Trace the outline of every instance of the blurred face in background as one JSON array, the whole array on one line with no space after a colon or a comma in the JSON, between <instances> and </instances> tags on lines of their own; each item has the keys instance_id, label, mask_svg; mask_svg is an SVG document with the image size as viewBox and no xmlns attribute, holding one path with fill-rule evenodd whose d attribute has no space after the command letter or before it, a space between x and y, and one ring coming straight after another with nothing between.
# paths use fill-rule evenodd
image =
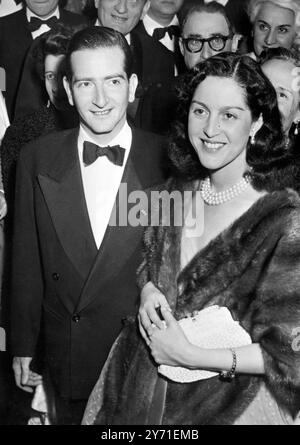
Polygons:
<instances>
[{"instance_id":1,"label":"blurred face in background","mask_svg":"<svg viewBox=\"0 0 300 445\"><path fill-rule=\"evenodd\" d=\"M175 14L176 15L177 14L184 2L184 0L150 0L150 7L148 13L150 17L151 17L159 22L160 19L165 20L171 22Z\"/></svg>"},{"instance_id":2,"label":"blurred face in background","mask_svg":"<svg viewBox=\"0 0 300 445\"><path fill-rule=\"evenodd\" d=\"M64 89L63 82L63 77L65 74L65 55L55 55L49 54L45 56L44 70L45 86L50 100L53 105L59 110L64 110L68 108L68 101L66 93Z\"/></svg>"},{"instance_id":3,"label":"blurred face in background","mask_svg":"<svg viewBox=\"0 0 300 445\"><path fill-rule=\"evenodd\" d=\"M274 59L266 62L261 66L264 73L269 79L275 88L277 95L278 106L281 114L283 129L286 134L288 134L294 121L297 122L300 120L300 92L299 77L297 82L295 75L295 70L298 70L291 61Z\"/></svg>"},{"instance_id":4,"label":"blurred face in background","mask_svg":"<svg viewBox=\"0 0 300 445\"><path fill-rule=\"evenodd\" d=\"M259 9L253 27L253 45L255 54L259 56L262 51L270 48L283 47L289 49L291 48L296 37L295 12L290 9L280 7L270 2L264 2Z\"/></svg>"},{"instance_id":5,"label":"blurred face in background","mask_svg":"<svg viewBox=\"0 0 300 445\"><path fill-rule=\"evenodd\" d=\"M95 5L98 10L98 17L99 21L102 26L108 27L120 32L124 35L129 34L138 23L145 15L149 7L149 0L95 0Z\"/></svg>"},{"instance_id":6,"label":"blurred face in background","mask_svg":"<svg viewBox=\"0 0 300 445\"><path fill-rule=\"evenodd\" d=\"M53 13L58 5L59 0L24 0L26 1L26 5L29 9L30 11L39 16L45 18Z\"/></svg>"},{"instance_id":7,"label":"blurred face in background","mask_svg":"<svg viewBox=\"0 0 300 445\"><path fill-rule=\"evenodd\" d=\"M233 44L233 36L230 36L230 32L228 24L224 16L219 13L193 12L187 19L182 30L182 37L180 40L180 45L181 51L188 69L193 68L198 63L216 54L226 51L234 51ZM207 39L212 38L212 42L204 42L200 51L198 39ZM188 43L185 39L189 39ZM227 41L223 40L224 37ZM214 50L211 46L215 48Z\"/></svg>"}]
</instances>

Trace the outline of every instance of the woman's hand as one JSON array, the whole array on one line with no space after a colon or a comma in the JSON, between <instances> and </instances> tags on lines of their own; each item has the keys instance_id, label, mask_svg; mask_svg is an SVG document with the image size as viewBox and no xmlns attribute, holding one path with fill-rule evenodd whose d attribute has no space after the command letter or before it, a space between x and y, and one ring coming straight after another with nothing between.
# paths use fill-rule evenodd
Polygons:
<instances>
[{"instance_id":1,"label":"woman's hand","mask_svg":"<svg viewBox=\"0 0 300 445\"><path fill-rule=\"evenodd\" d=\"M162 307L161 311L164 319L164 330L159 329L154 326L151 327L148 332L149 336L149 346L153 357L156 363L160 365L161 364L172 366L180 366L189 367L189 356L191 352L192 346L185 335L179 324L168 309Z\"/></svg>"},{"instance_id":2,"label":"woman's hand","mask_svg":"<svg viewBox=\"0 0 300 445\"><path fill-rule=\"evenodd\" d=\"M152 282L148 282L142 290L141 295L141 301L138 316L139 324L139 328L142 336L149 346L149 342L148 331L151 330L154 324L158 329L163 329L166 327L157 312L157 309L168 308L166 309L171 310L168 303L164 295L156 288Z\"/></svg>"}]
</instances>

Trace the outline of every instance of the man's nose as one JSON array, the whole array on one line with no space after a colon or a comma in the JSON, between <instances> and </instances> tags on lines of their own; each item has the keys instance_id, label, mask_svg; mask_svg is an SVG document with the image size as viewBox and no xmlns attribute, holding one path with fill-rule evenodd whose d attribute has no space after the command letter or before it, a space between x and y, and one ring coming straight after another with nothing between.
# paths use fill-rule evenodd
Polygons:
<instances>
[{"instance_id":1,"label":"man's nose","mask_svg":"<svg viewBox=\"0 0 300 445\"><path fill-rule=\"evenodd\" d=\"M128 11L128 7L127 2L129 0L119 0L115 7L118 12L123 14L127 12Z\"/></svg>"},{"instance_id":2,"label":"man's nose","mask_svg":"<svg viewBox=\"0 0 300 445\"><path fill-rule=\"evenodd\" d=\"M275 28L274 30L270 29L265 39L265 42L267 46L272 46L277 43L277 34Z\"/></svg>"},{"instance_id":3,"label":"man's nose","mask_svg":"<svg viewBox=\"0 0 300 445\"><path fill-rule=\"evenodd\" d=\"M94 100L93 99L94 104L101 108L105 107L106 103L107 105L108 100L104 87L99 85L99 86L96 87L95 93Z\"/></svg>"},{"instance_id":4,"label":"man's nose","mask_svg":"<svg viewBox=\"0 0 300 445\"><path fill-rule=\"evenodd\" d=\"M202 60L206 60L207 59L213 55L213 53L210 47L209 46L208 42L204 42L202 49L200 52L200 56Z\"/></svg>"}]
</instances>

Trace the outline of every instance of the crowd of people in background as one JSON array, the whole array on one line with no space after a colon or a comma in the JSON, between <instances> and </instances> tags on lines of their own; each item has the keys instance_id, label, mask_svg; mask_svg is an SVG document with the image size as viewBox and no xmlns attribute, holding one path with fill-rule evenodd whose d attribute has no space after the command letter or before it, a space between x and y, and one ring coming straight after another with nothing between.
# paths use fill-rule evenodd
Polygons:
<instances>
[{"instance_id":1,"label":"crowd of people in background","mask_svg":"<svg viewBox=\"0 0 300 445\"><path fill-rule=\"evenodd\" d=\"M44 0L0 0L0 330L7 340L0 350L0 424L144 424L153 425L188 424L295 424L300 410L300 348L291 347L300 328L300 13L299 0ZM153 190L192 195L192 201L183 205L184 216L201 200L203 231L190 236L185 219L179 229L174 223L164 227L161 207L158 227L141 227L112 223L112 218L119 218L130 191L148 194ZM215 307L228 310L231 318L250 339L248 344L210 347L195 346L182 330L181 320ZM198 370L209 373L192 380L171 379L175 369ZM145 216L156 211L146 207L138 211ZM127 213L133 212L133 202L126 202ZM121 194L125 183L127 196Z\"/></svg>"}]
</instances>

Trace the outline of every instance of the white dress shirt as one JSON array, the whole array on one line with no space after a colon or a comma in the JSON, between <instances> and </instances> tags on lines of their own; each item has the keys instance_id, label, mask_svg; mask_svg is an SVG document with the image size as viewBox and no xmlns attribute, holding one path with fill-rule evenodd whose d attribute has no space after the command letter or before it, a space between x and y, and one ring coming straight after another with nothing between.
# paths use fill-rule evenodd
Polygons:
<instances>
[{"instance_id":1,"label":"white dress shirt","mask_svg":"<svg viewBox=\"0 0 300 445\"><path fill-rule=\"evenodd\" d=\"M47 32L51 29L50 28L48 25L44 24L39 28L39 29L31 33L32 35L33 40L46 32ZM36 17L42 20L43 20L41 17L35 14L28 8L26 8L26 14L28 22L30 22L30 20L32 17ZM47 20L53 17L57 17L59 20L60 16L59 8L57 5L57 7L52 14L48 16L46 20Z\"/></svg>"},{"instance_id":2,"label":"white dress shirt","mask_svg":"<svg viewBox=\"0 0 300 445\"><path fill-rule=\"evenodd\" d=\"M80 126L78 141L78 150L85 198L86 202L91 226L97 248L101 246L109 221L124 171L130 150L132 141L132 132L127 121L117 136L107 144L111 146L116 145L122 146L125 150L123 166L118 166L114 164L105 156L98 157L96 161L87 167L83 161L83 144L85 140L99 145L99 143L88 135L86 131Z\"/></svg>"},{"instance_id":3,"label":"white dress shirt","mask_svg":"<svg viewBox=\"0 0 300 445\"><path fill-rule=\"evenodd\" d=\"M217 3L222 4L220 5L226 6L226 4L227 4L229 0L205 0L205 3L209 3L213 1L217 1Z\"/></svg>"},{"instance_id":4,"label":"white dress shirt","mask_svg":"<svg viewBox=\"0 0 300 445\"><path fill-rule=\"evenodd\" d=\"M162 28L166 27L158 23L154 20L153 20L147 13L143 19L144 26L147 33L152 37L153 33L156 28ZM166 48L173 52L174 52L175 48L175 41L174 36L172 36L172 40L167 32L164 37L160 41ZM173 26L171 25L179 26L178 18L175 15L173 19L168 26Z\"/></svg>"}]
</instances>

